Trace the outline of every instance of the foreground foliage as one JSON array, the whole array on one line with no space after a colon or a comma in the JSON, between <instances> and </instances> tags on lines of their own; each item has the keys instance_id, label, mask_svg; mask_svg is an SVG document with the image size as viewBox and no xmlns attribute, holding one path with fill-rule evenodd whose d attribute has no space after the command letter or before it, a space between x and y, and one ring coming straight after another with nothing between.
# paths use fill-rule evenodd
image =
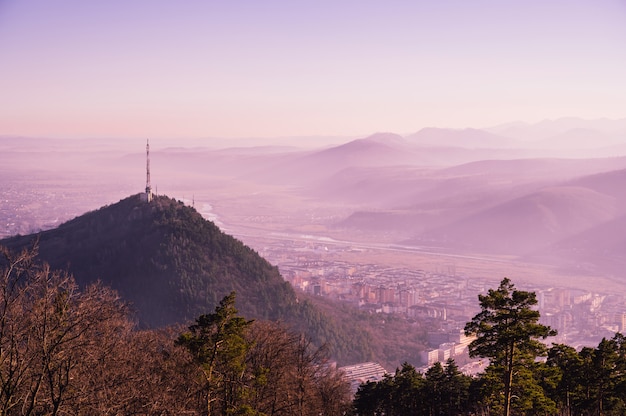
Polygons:
<instances>
[{"instance_id":1,"label":"foreground foliage","mask_svg":"<svg viewBox=\"0 0 626 416\"><path fill-rule=\"evenodd\" d=\"M380 382L361 385L354 400L354 413L358 416L443 415L501 415L616 416L626 414L626 338L618 333L611 339L603 339L596 348L585 347L578 351L564 344L555 344L548 348L536 340L554 334L548 327L538 324L539 313L531 308L536 302L534 293L517 291L508 279L503 279L499 288L479 297L482 310L466 327L466 331L477 333L478 337L470 346L470 353L475 356L490 358L490 363L483 374L471 378L460 373L453 360L449 360L444 367L438 362L423 375L407 364ZM548 356L543 360L537 360L542 356Z\"/></svg>"},{"instance_id":2,"label":"foreground foliage","mask_svg":"<svg viewBox=\"0 0 626 416\"><path fill-rule=\"evenodd\" d=\"M200 316L187 332L172 329L138 331L129 317L127 307L113 291L97 283L80 291L71 275L50 270L48 266L35 261L36 249L14 254L0 247L0 407L1 415L175 415L186 414L209 415L342 415L349 406L349 386L327 363L322 350L313 348L307 340L276 323L248 321L238 316L234 306L234 294L225 297L213 314Z\"/></svg>"},{"instance_id":3,"label":"foreground foliage","mask_svg":"<svg viewBox=\"0 0 626 416\"><path fill-rule=\"evenodd\" d=\"M507 409L506 386L509 379L510 415L612 416L626 414L626 338L620 334L600 342L596 348L575 349L560 343L547 348L535 341L553 332L537 323L540 314L532 309L535 294L516 291L508 279L480 299L482 310L466 327L479 335L471 347L472 354L491 359L484 374L471 378L462 374L453 360L432 367L422 375L407 363L380 382L361 385L351 404L348 385L327 361L326 350L314 347L308 339L276 323L246 320L235 310L235 293L225 296L211 314L200 315L188 329L138 330L129 316L127 307L113 291L97 283L80 290L72 277L36 261L36 247L16 254L0 246L0 415L257 415L358 415L368 416L419 415L503 415Z\"/></svg>"},{"instance_id":4,"label":"foreground foliage","mask_svg":"<svg viewBox=\"0 0 626 416\"><path fill-rule=\"evenodd\" d=\"M357 392L354 401L354 408L355 414L360 416L425 415L452 415L465 414L469 404L469 393L470 377L461 374L453 359L449 360L444 367L438 362L426 372L425 376L417 372L414 367L406 363L392 375L388 375L380 382L369 382L361 386Z\"/></svg>"}]
</instances>

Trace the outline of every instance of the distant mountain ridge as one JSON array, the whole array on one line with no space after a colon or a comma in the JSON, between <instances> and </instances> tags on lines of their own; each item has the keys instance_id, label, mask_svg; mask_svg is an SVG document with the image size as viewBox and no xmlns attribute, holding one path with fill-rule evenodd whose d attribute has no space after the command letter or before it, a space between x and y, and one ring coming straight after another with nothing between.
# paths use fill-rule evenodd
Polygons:
<instances>
[{"instance_id":1,"label":"distant mountain ridge","mask_svg":"<svg viewBox=\"0 0 626 416\"><path fill-rule=\"evenodd\" d=\"M563 134L569 131L583 130L600 132L605 134L626 133L626 118L618 119L594 119L590 120L573 117L566 117L551 120L549 119L534 123L518 122L508 123L483 129L496 134L527 141L540 140L548 139L555 136Z\"/></svg>"},{"instance_id":2,"label":"distant mountain ridge","mask_svg":"<svg viewBox=\"0 0 626 416\"><path fill-rule=\"evenodd\" d=\"M390 242L421 247L443 248L464 252L514 256L560 266L575 267L584 260L586 269L613 273L618 270L624 257L620 251L625 246L626 200L623 185L626 180L626 157L591 159L528 159L479 161L447 168L426 170L392 169L363 171L335 178L335 194L343 196L344 200L365 203L368 196L376 195L378 206L370 202L369 207L356 210L333 225L342 232L354 232L368 237L384 235ZM350 191L350 185L361 192Z\"/></svg>"},{"instance_id":3,"label":"distant mountain ridge","mask_svg":"<svg viewBox=\"0 0 626 416\"><path fill-rule=\"evenodd\" d=\"M560 186L545 188L533 193L506 202L425 233L420 238L428 241L437 240L452 246L458 245L475 250L499 253L518 254L525 254L539 250L571 235L600 225L614 218L618 213L614 198L586 188Z\"/></svg>"},{"instance_id":4,"label":"distant mountain ridge","mask_svg":"<svg viewBox=\"0 0 626 416\"><path fill-rule=\"evenodd\" d=\"M469 128L460 130L439 128L424 128L414 134L407 136L406 140L415 144L446 147L455 147L475 149L476 148L515 148L523 146L517 140L502 136L483 130Z\"/></svg>"}]
</instances>

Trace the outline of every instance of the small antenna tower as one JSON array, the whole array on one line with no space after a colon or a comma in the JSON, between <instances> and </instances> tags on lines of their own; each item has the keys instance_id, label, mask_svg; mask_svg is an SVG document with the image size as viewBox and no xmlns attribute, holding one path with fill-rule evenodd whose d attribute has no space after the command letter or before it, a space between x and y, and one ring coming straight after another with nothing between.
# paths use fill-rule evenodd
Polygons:
<instances>
[{"instance_id":1,"label":"small antenna tower","mask_svg":"<svg viewBox=\"0 0 626 416\"><path fill-rule=\"evenodd\" d=\"M147 202L151 202L152 200L152 194L150 180L150 165L149 144L149 139L147 139L146 150L146 157L147 155L146 164L146 174L147 172L146 181L146 190L145 188Z\"/></svg>"}]
</instances>

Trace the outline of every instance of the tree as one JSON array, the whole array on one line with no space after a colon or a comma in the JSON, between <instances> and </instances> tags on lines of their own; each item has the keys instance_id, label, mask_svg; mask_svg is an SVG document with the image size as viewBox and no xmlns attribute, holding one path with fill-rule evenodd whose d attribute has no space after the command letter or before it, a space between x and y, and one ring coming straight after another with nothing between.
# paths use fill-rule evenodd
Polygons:
<instances>
[{"instance_id":1,"label":"tree","mask_svg":"<svg viewBox=\"0 0 626 416\"><path fill-rule=\"evenodd\" d=\"M379 383L369 381L360 385L354 397L353 404L354 414L358 416L374 416L378 415L382 402L379 392Z\"/></svg>"},{"instance_id":2,"label":"tree","mask_svg":"<svg viewBox=\"0 0 626 416\"><path fill-rule=\"evenodd\" d=\"M446 363L445 373L446 385L443 409L444 407L444 414L451 415L457 415L467 408L469 399L469 388L471 381L471 377L463 374L459 369L454 359L450 358Z\"/></svg>"},{"instance_id":3,"label":"tree","mask_svg":"<svg viewBox=\"0 0 626 416\"><path fill-rule=\"evenodd\" d=\"M36 261L37 249L36 243L31 249L15 254L0 246L0 414L48 414L52 415L68 413L70 407L85 408L85 403L92 404L100 400L98 394L111 388L100 380L96 385L99 389L92 388L86 377L108 367L112 349L117 347L122 339L130 333L133 324L126 318L127 310L115 292L98 284L91 285L80 291L73 278L66 273L50 270L49 266Z\"/></svg>"},{"instance_id":4,"label":"tree","mask_svg":"<svg viewBox=\"0 0 626 416\"><path fill-rule=\"evenodd\" d=\"M624 337L619 333L609 340L603 338L594 352L593 359L594 376L596 382L595 389L597 412L602 415L607 411L617 411L616 413L623 414L624 410L623 392L624 364L623 349L624 351Z\"/></svg>"},{"instance_id":5,"label":"tree","mask_svg":"<svg viewBox=\"0 0 626 416\"><path fill-rule=\"evenodd\" d=\"M354 414L358 416L395 416L425 414L429 414L430 404L428 400L427 383L422 374L418 372L411 364L404 362L401 368L397 368L394 375L386 374L379 382L368 382L360 386L356 393L353 403Z\"/></svg>"},{"instance_id":6,"label":"tree","mask_svg":"<svg viewBox=\"0 0 626 416\"><path fill-rule=\"evenodd\" d=\"M583 359L573 347L562 344L555 344L548 350L547 367L557 370L552 377L552 382L548 388L549 394L557 404L564 414L568 416L572 414L572 408L581 400L576 400L582 389L581 382L585 375L583 369Z\"/></svg>"},{"instance_id":7,"label":"tree","mask_svg":"<svg viewBox=\"0 0 626 416\"><path fill-rule=\"evenodd\" d=\"M502 378L504 399L503 410L504 416L510 416L512 391L516 369L523 368L525 364L532 363L537 356L544 355L546 351L546 346L538 340L556 335L556 331L547 326L538 323L540 316L539 312L532 308L537 302L535 293L516 290L509 278L504 278L496 290L490 289L487 295L479 295L481 312L474 316L471 321L466 324L464 332L468 335L474 334L478 337L469 345L470 357L483 357L491 359L491 364L500 369Z\"/></svg>"},{"instance_id":8,"label":"tree","mask_svg":"<svg viewBox=\"0 0 626 416\"><path fill-rule=\"evenodd\" d=\"M238 316L234 304L234 292L224 298L213 314L200 316L185 334L178 328L138 331L128 314L128 308L115 292L99 283L80 288L68 273L51 270L48 265L37 260L37 246L16 254L0 246L0 415L37 415L146 414L155 415L178 414L199 414L252 416L317 415L340 416L349 411L349 385L342 376L328 361L323 349L314 348L309 340L275 323L254 323Z\"/></svg>"},{"instance_id":9,"label":"tree","mask_svg":"<svg viewBox=\"0 0 626 416\"><path fill-rule=\"evenodd\" d=\"M427 370L425 374L426 382L426 397L429 407L429 415L439 415L443 414L444 401L445 391L447 387L446 384L446 375L443 367L440 362L437 362Z\"/></svg>"},{"instance_id":10,"label":"tree","mask_svg":"<svg viewBox=\"0 0 626 416\"><path fill-rule=\"evenodd\" d=\"M180 335L176 343L187 350L200 373L205 399L203 412L210 416L217 415L275 416L290 415L306 416L323 414L328 415L343 415L349 408L349 384L343 377L328 361L324 348L314 348L310 340L298 333L289 332L280 323L249 321L238 315L234 306L235 296L234 292L222 299L214 314L200 316L187 332Z\"/></svg>"},{"instance_id":11,"label":"tree","mask_svg":"<svg viewBox=\"0 0 626 416\"><path fill-rule=\"evenodd\" d=\"M271 322L255 321L247 332L247 340L252 346L247 355L246 362L246 383L248 387L246 402L254 412L268 416L317 415L321 413L325 415L342 415L350 407L350 386L341 373L329 363L324 348L316 348L305 338L298 333L287 330L285 326L279 323Z\"/></svg>"},{"instance_id":12,"label":"tree","mask_svg":"<svg viewBox=\"0 0 626 416\"><path fill-rule=\"evenodd\" d=\"M187 348L192 354L196 363L200 365L206 384L206 408L208 416L214 413L221 414L237 411L238 401L243 385L242 380L245 373L245 358L250 345L245 338L245 332L252 322L238 316L235 306L235 291L223 298L213 314L203 315L196 319L196 324L189 327L189 332L183 334L178 338L177 343ZM214 400L221 402L221 406L212 412Z\"/></svg>"},{"instance_id":13,"label":"tree","mask_svg":"<svg viewBox=\"0 0 626 416\"><path fill-rule=\"evenodd\" d=\"M428 406L428 415L458 415L467 412L469 393L469 389L471 377L462 374L452 357L446 361L445 367L438 361L426 371L425 376L426 383L424 391L422 394L423 400Z\"/></svg>"},{"instance_id":14,"label":"tree","mask_svg":"<svg viewBox=\"0 0 626 416\"><path fill-rule=\"evenodd\" d=\"M270 322L256 321L251 327L248 335L252 345L246 361L249 375L248 384L253 388L249 398L249 402L253 408L267 415L292 415L295 411L294 394L292 387L297 385L293 367L295 361L294 352L294 346L298 343L300 338L298 334L287 332L281 324Z\"/></svg>"},{"instance_id":15,"label":"tree","mask_svg":"<svg viewBox=\"0 0 626 416\"><path fill-rule=\"evenodd\" d=\"M36 254L36 246L31 250L24 250L18 254L14 254L4 247L0 247L0 267L1 271L0 292L0 414L7 414L14 408L21 404L19 397L25 389L25 380L28 374L29 360L24 351L25 340L29 339L28 314L30 305L25 304L24 298L28 296L28 286L36 273L34 269L34 258Z\"/></svg>"},{"instance_id":16,"label":"tree","mask_svg":"<svg viewBox=\"0 0 626 416\"><path fill-rule=\"evenodd\" d=\"M623 414L626 407L626 394L624 390L626 383L626 367L625 340L623 335L617 333L611 340L603 338L595 349L584 347L578 354L580 365L580 376L575 379L580 394L575 398L576 407L589 413L602 415L617 414Z\"/></svg>"},{"instance_id":17,"label":"tree","mask_svg":"<svg viewBox=\"0 0 626 416\"><path fill-rule=\"evenodd\" d=\"M411 365L405 362L400 369L397 369L392 383L393 389L390 402L394 410L393 414L398 415L406 415L423 414L426 409L425 403L426 403L424 391L427 386L422 375Z\"/></svg>"}]
</instances>

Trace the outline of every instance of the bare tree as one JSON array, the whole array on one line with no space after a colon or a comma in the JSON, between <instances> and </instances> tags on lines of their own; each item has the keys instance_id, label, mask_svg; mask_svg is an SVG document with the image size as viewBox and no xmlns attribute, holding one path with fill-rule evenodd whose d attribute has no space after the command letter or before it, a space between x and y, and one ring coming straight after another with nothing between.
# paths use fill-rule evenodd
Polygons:
<instances>
[{"instance_id":1,"label":"bare tree","mask_svg":"<svg viewBox=\"0 0 626 416\"><path fill-rule=\"evenodd\" d=\"M0 415L111 415L126 414L171 415L226 414L279 416L286 415L342 415L349 405L349 385L328 361L324 349L315 348L307 338L288 330L278 323L248 321L238 316L234 304L234 293L224 299L213 314L201 316L182 336L180 328L138 331L129 316L128 309L115 292L98 283L81 290L68 273L50 270L48 265L36 261L37 246L15 255L0 246Z\"/></svg>"},{"instance_id":2,"label":"bare tree","mask_svg":"<svg viewBox=\"0 0 626 416\"><path fill-rule=\"evenodd\" d=\"M253 388L251 397L255 400L250 404L257 411L266 415L342 415L350 405L350 386L343 377L327 359L325 348L315 348L308 339L300 334L289 331L281 324L269 322L255 322L248 334L249 341L253 346L248 355L247 361L250 384Z\"/></svg>"},{"instance_id":3,"label":"bare tree","mask_svg":"<svg viewBox=\"0 0 626 416\"><path fill-rule=\"evenodd\" d=\"M0 414L7 414L23 400L23 391L30 359L25 355L23 346L28 342L28 332L25 320L28 310L23 300L28 289L28 283L32 277L34 258L37 249L25 250L18 254L11 253L8 249L0 246L0 265L1 269L0 294Z\"/></svg>"},{"instance_id":4,"label":"bare tree","mask_svg":"<svg viewBox=\"0 0 626 416\"><path fill-rule=\"evenodd\" d=\"M63 408L84 405L94 401L94 389L87 391L84 375L98 373L98 366L106 365L106 359L114 350L119 340L128 335L133 325L127 318L127 310L116 294L98 283L80 291L73 278L66 273L49 270L49 266L35 261L36 247L15 255L2 247L0 294L0 409L2 414L60 414Z\"/></svg>"}]
</instances>

